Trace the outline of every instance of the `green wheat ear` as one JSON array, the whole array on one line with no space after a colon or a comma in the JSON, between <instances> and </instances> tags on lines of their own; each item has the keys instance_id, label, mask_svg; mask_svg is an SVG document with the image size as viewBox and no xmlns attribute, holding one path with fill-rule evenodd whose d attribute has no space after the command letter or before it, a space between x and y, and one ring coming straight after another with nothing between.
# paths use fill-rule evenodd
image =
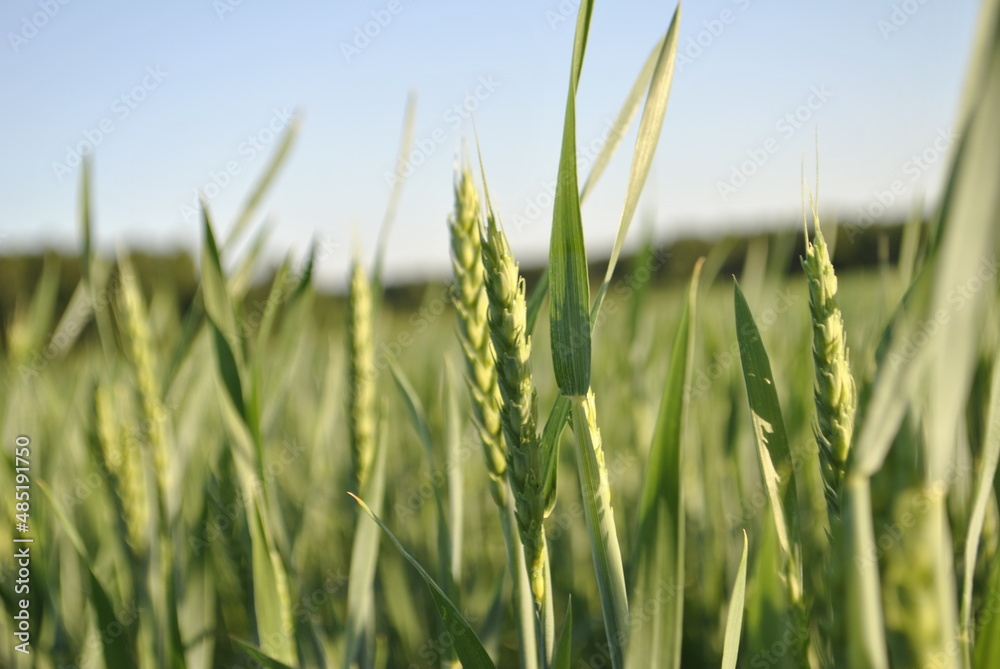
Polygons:
<instances>
[{"instance_id":1,"label":"green wheat ear","mask_svg":"<svg viewBox=\"0 0 1000 669\"><path fill-rule=\"evenodd\" d=\"M838 282L830 259L828 247L823 237L816 209L812 207L816 233L811 243L806 230L806 251L802 264L808 282L810 311L813 328L813 355L815 371L814 398L817 415L814 431L819 447L826 496L830 512L839 514L841 486L845 475L852 439L857 398L856 386L849 365L849 353L843 321L837 298Z\"/></svg>"},{"instance_id":2,"label":"green wheat ear","mask_svg":"<svg viewBox=\"0 0 1000 669\"><path fill-rule=\"evenodd\" d=\"M491 480L490 489L496 503L502 508L505 503L506 456L501 433L500 414L501 399L487 319L488 299L485 287L480 230L481 218L479 201L470 171L464 167L455 186L455 213L448 219L455 281L453 300L458 315L459 335L465 358L474 414L484 450L487 468Z\"/></svg>"},{"instance_id":3,"label":"green wheat ear","mask_svg":"<svg viewBox=\"0 0 1000 669\"><path fill-rule=\"evenodd\" d=\"M375 421L375 372L372 321L372 300L370 283L359 260L354 258L348 296L348 308L347 329L349 372L349 423L352 466L357 490L364 490L370 475L374 455Z\"/></svg>"},{"instance_id":4,"label":"green wheat ear","mask_svg":"<svg viewBox=\"0 0 1000 669\"><path fill-rule=\"evenodd\" d=\"M156 376L156 351L153 345L146 307L138 285L135 271L128 257L122 254L119 261L122 285L121 306L124 313L125 337L135 374L141 402L142 427L139 434L139 443L147 447L151 458L156 489L154 496L160 516L159 521L165 524L166 495L169 488L167 478L168 468L164 429L165 410L159 398Z\"/></svg>"},{"instance_id":5,"label":"green wheat ear","mask_svg":"<svg viewBox=\"0 0 1000 669\"><path fill-rule=\"evenodd\" d=\"M507 445L507 472L515 500L516 518L523 545L533 593L537 604L546 600L544 566L548 558L542 522L545 504L543 491L541 447L537 432L537 401L530 364L531 340L527 333L525 286L504 233L500 228L493 212L488 211L486 232L482 242L483 263L486 273L486 290L489 302L488 316L490 336L495 350L497 378L502 402L500 414L503 432Z\"/></svg>"},{"instance_id":6,"label":"green wheat ear","mask_svg":"<svg viewBox=\"0 0 1000 669\"><path fill-rule=\"evenodd\" d=\"M147 549L147 532L149 524L149 516L141 457L136 438L120 427L120 416L116 409L116 398L112 387L102 382L95 390L94 406L98 441L102 458L114 480L113 493L119 496L126 532L126 540L133 550L141 554Z\"/></svg>"}]
</instances>

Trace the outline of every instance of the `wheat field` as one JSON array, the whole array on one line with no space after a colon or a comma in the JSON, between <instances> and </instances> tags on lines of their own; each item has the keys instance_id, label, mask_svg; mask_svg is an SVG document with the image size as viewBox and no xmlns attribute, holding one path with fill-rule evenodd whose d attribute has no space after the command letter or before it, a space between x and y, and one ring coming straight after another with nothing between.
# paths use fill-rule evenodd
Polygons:
<instances>
[{"instance_id":1,"label":"wheat field","mask_svg":"<svg viewBox=\"0 0 1000 669\"><path fill-rule=\"evenodd\" d=\"M0 541L11 547L0 561L0 667L209 667L480 668L810 667L991 669L1000 666L1000 303L996 253L1000 250L1000 1L984 0L944 196L928 216L917 214L903 226L899 243L874 266L838 270L837 249L854 243L864 226L820 217L819 175L802 181L803 230L771 235L739 257L721 240L702 258L678 259L650 239L619 264L667 111L677 51L678 10L642 68L616 122L618 138L637 118L638 132L614 246L586 253L581 206L620 143L608 143L588 174L577 173L576 102L593 3L579 3L547 265L528 285L489 192L490 153L470 132L453 180L454 212L441 222L451 241L452 282L427 285L416 308L391 303L383 281L383 249L356 249L343 299L321 295L312 278L325 250L316 244L302 263L288 256L261 290L263 233L246 245L255 215L297 132L293 122L243 211L225 235L203 202L197 290L188 305L167 275L141 281L127 248L109 257L93 252L90 168L80 180L80 282L65 308L56 299L62 268L51 262L4 320L0 397L3 442ZM675 261L694 268L684 281L661 279ZM593 271L593 257L610 258L603 273Z\"/></svg>"}]
</instances>

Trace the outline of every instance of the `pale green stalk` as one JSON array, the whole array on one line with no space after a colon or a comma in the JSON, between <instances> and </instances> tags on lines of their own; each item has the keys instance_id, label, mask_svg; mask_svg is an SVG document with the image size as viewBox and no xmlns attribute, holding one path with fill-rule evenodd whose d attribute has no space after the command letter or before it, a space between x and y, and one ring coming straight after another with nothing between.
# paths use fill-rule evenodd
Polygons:
<instances>
[{"instance_id":1,"label":"pale green stalk","mask_svg":"<svg viewBox=\"0 0 1000 669\"><path fill-rule=\"evenodd\" d=\"M375 379L374 348L372 325L372 300L370 284L360 262L356 259L353 264L348 296L347 337L348 341L349 385L349 418L351 457L355 485L359 491L364 490L370 475L375 447L374 441L375 425Z\"/></svg>"},{"instance_id":2,"label":"pale green stalk","mask_svg":"<svg viewBox=\"0 0 1000 669\"><path fill-rule=\"evenodd\" d=\"M586 395L571 397L573 425L576 438L583 503L600 594L611 659L613 667L623 667L628 633L629 614L624 572L611 500L611 492L600 432L597 423L595 396L591 389Z\"/></svg>"}]
</instances>

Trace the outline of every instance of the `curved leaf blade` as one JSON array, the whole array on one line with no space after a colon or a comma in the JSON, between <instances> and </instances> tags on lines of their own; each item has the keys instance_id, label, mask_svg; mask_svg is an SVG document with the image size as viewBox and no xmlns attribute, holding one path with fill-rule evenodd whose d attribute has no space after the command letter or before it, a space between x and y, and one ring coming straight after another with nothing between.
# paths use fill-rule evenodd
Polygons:
<instances>
[{"instance_id":1,"label":"curved leaf blade","mask_svg":"<svg viewBox=\"0 0 1000 669\"><path fill-rule=\"evenodd\" d=\"M583 233L577 170L575 97L584 55L593 3L589 0L581 3L578 16L569 89L567 97L562 144L554 206L549 258L551 346L555 376L561 393L570 396L584 396L590 386L591 346L589 273Z\"/></svg>"},{"instance_id":2,"label":"curved leaf blade","mask_svg":"<svg viewBox=\"0 0 1000 669\"><path fill-rule=\"evenodd\" d=\"M703 259L696 264L674 342L648 461L640 505L635 566L635 580L630 598L634 602L659 602L661 585L669 585L670 599L655 608L651 616L640 625L632 624L629 644L628 667L650 666L680 668L681 657L684 592L685 517L683 483L683 445L694 345L695 310L699 276Z\"/></svg>"},{"instance_id":3,"label":"curved leaf blade","mask_svg":"<svg viewBox=\"0 0 1000 669\"><path fill-rule=\"evenodd\" d=\"M429 589L447 630L451 631L457 653L465 669L495 669L495 666L475 633L457 607L417 561L405 550L400 542L379 517L374 514L364 501L351 493L348 493L391 540L404 558L417 570Z\"/></svg>"},{"instance_id":4,"label":"curved leaf blade","mask_svg":"<svg viewBox=\"0 0 1000 669\"><path fill-rule=\"evenodd\" d=\"M736 579L730 600L725 631L725 635L722 664L722 669L736 669L743 621L743 614L746 586L748 549L748 540L745 530L743 536L743 552Z\"/></svg>"}]
</instances>

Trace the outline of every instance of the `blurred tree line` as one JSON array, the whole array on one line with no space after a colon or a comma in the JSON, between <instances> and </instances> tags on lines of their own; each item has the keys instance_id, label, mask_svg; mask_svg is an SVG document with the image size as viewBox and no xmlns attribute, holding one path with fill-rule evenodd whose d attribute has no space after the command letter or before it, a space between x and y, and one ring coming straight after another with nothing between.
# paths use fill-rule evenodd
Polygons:
<instances>
[{"instance_id":1,"label":"blurred tree line","mask_svg":"<svg viewBox=\"0 0 1000 669\"><path fill-rule=\"evenodd\" d=\"M739 274L750 246L767 248L767 261L770 271L785 274L798 274L801 270L799 258L804 254L804 235L800 227L763 232L748 236L733 235L719 239L686 238L663 245L651 244L648 240L639 251L623 258L622 272L627 272L642 253L651 254L654 260L647 263L652 285L688 280L696 260L718 246L726 256L719 277L724 278ZM63 313L80 279L81 265L80 256L50 250L41 254L0 256L0 346L6 346L7 331L15 309L26 309L42 275L44 263L56 263L59 278L55 314ZM135 251L130 257L147 300L155 286L166 286L174 297L179 314L185 313L194 297L199 279L195 259L186 251L177 250L162 254ZM840 226L838 231L834 260L839 272L895 261L902 233L902 223L880 226ZM426 294L429 282L387 285L385 303L390 308L407 311L419 307ZM324 313L324 321L342 312L342 295L320 290L316 306ZM271 267L246 296L248 303L266 298L275 267ZM521 266L529 288L536 283L545 267ZM591 271L595 281L602 278L607 266L607 259L592 262Z\"/></svg>"}]
</instances>

